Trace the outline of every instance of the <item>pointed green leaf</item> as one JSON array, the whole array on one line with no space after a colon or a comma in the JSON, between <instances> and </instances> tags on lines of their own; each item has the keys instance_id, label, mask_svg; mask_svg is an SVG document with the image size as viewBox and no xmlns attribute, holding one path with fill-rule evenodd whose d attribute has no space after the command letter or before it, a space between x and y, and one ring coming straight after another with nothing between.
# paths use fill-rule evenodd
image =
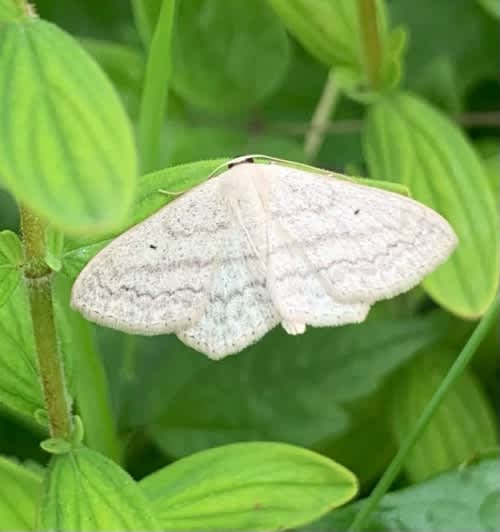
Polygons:
<instances>
[{"instance_id":1,"label":"pointed green leaf","mask_svg":"<svg viewBox=\"0 0 500 532\"><path fill-rule=\"evenodd\" d=\"M301 448L278 443L253 442L230 445L204 451L178 461L143 479L140 484L150 501L163 530L281 530L301 525L311 521L324 513L345 503L354 497L357 491L356 477L346 468L323 456Z\"/></svg>"},{"instance_id":2,"label":"pointed green leaf","mask_svg":"<svg viewBox=\"0 0 500 532\"><path fill-rule=\"evenodd\" d=\"M471 373L465 372L458 382L452 387L430 423L415 445L411 454L405 463L405 471L413 481L421 481L433 475L455 467L484 450L497 445L495 418L479 383ZM447 373L453 361L453 353L437 347L419 355L394 378L391 420L396 441L400 444L414 426L426 405Z\"/></svg>"},{"instance_id":3,"label":"pointed green leaf","mask_svg":"<svg viewBox=\"0 0 500 532\"><path fill-rule=\"evenodd\" d=\"M0 308L8 301L21 279L21 273L19 267L22 263L23 259L23 254L21 244L16 234L10 231L7 230L0 232Z\"/></svg>"},{"instance_id":4,"label":"pointed green leaf","mask_svg":"<svg viewBox=\"0 0 500 532\"><path fill-rule=\"evenodd\" d=\"M0 531L17 530L35 530L36 520L39 504L42 494L42 479L41 475L30 469L14 461L0 456L0 489L1 493L0 500Z\"/></svg>"},{"instance_id":5,"label":"pointed green leaf","mask_svg":"<svg viewBox=\"0 0 500 532\"><path fill-rule=\"evenodd\" d=\"M175 90L191 104L211 111L222 112L236 112L249 109L271 95L284 79L289 61L289 42L284 28L265 0L230 0L191 0L179 2L175 31L173 72L172 83Z\"/></svg>"},{"instance_id":6,"label":"pointed green leaf","mask_svg":"<svg viewBox=\"0 0 500 532\"><path fill-rule=\"evenodd\" d=\"M134 480L116 464L98 453L81 446L69 453L54 456L51 460L44 482L44 493L41 510L40 521L42 530L100 531L115 530L158 530L157 526L149 508L149 504Z\"/></svg>"},{"instance_id":7,"label":"pointed green leaf","mask_svg":"<svg viewBox=\"0 0 500 532\"><path fill-rule=\"evenodd\" d=\"M485 173L478 157L459 129L443 115L416 97L403 93L394 93L373 106L369 115L364 140L364 147L371 174L376 178L398 181L408 186L414 198L426 204L439 212L451 223L459 238L458 248L447 262L424 280L423 286L437 302L458 315L467 318L478 318L489 306L496 293L499 274L499 240L497 215L494 199Z\"/></svg>"},{"instance_id":8,"label":"pointed green leaf","mask_svg":"<svg viewBox=\"0 0 500 532\"><path fill-rule=\"evenodd\" d=\"M16 197L54 224L68 232L101 231L117 226L124 219L133 200L136 168L136 156L131 127L114 89L97 65L75 40L54 25L30 16L21 23L5 24L0 33L0 72L6 73L0 86L0 100L2 104L2 120L0 124L0 171L4 183Z\"/></svg>"},{"instance_id":9,"label":"pointed green leaf","mask_svg":"<svg viewBox=\"0 0 500 532\"><path fill-rule=\"evenodd\" d=\"M500 466L500 459L484 459L479 462L455 469L419 484L385 495L379 505L366 524L364 530L378 531L435 532L449 531L460 532L495 532L500 529L500 477L498 473ZM359 509L367 501L362 501L330 514L307 529L319 531L347 530Z\"/></svg>"},{"instance_id":10,"label":"pointed green leaf","mask_svg":"<svg viewBox=\"0 0 500 532\"><path fill-rule=\"evenodd\" d=\"M54 271L59 271L62 266L61 259L64 246L64 233L48 225L45 232L45 240L46 250L45 261L50 268Z\"/></svg>"}]
</instances>

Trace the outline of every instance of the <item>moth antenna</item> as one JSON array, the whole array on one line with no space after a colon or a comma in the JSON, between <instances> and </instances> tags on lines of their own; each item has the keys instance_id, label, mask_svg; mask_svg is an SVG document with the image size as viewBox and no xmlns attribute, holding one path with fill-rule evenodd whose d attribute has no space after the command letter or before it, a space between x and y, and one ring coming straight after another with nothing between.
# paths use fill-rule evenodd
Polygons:
<instances>
[{"instance_id":1,"label":"moth antenna","mask_svg":"<svg viewBox=\"0 0 500 532\"><path fill-rule=\"evenodd\" d=\"M165 195L173 196L177 196L181 195L185 193L185 191L177 191L179 192L170 191L162 189L158 189L158 192Z\"/></svg>"}]
</instances>

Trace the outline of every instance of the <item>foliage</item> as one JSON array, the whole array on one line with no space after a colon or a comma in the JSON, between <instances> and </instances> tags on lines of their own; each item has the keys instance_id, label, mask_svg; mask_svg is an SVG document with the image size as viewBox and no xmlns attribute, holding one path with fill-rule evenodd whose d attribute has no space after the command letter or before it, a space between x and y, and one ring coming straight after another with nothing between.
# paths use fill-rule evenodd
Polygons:
<instances>
[{"instance_id":1,"label":"foliage","mask_svg":"<svg viewBox=\"0 0 500 532\"><path fill-rule=\"evenodd\" d=\"M487 0L335 0L230 0L106 0L36 1L0 0L0 454L0 529L100 530L118 529L275 530L306 525L319 530L346 530L367 505L350 501L359 489L363 498L381 477L379 506L361 519L361 528L373 530L498 530L498 458L482 455L498 444L497 350L494 330L479 347L494 316L499 274L498 196L499 144L497 51L498 2ZM205 179L227 159L246 153L262 153L357 176L368 174L374 186L397 187L446 216L461 240L453 257L409 293L374 306L365 324L309 331L294 338L277 329L237 356L214 363L172 337L134 337L90 324L68 307L71 284L87 262L114 237ZM478 350L477 360L450 382L450 369L480 317L476 336L462 352L467 360ZM403 450L416 425L420 429L403 460L390 461L398 449ZM399 475L395 491L385 495L387 471ZM418 425L430 403L432 408L427 427ZM434 399L445 382L440 406Z\"/></svg>"},{"instance_id":2,"label":"foliage","mask_svg":"<svg viewBox=\"0 0 500 532\"><path fill-rule=\"evenodd\" d=\"M499 501L500 487L498 472L499 462L498 458L486 458L476 463L469 463L457 469L453 469L426 481L394 492L385 496L382 500L380 506L367 523L367 529L374 531L424 531L436 532L447 530L453 530L459 532L468 532L472 530L484 530L492 532L499 529L500 523ZM357 503L338 512L331 514L307 529L318 531L343 530L348 526L361 503Z\"/></svg>"}]
</instances>

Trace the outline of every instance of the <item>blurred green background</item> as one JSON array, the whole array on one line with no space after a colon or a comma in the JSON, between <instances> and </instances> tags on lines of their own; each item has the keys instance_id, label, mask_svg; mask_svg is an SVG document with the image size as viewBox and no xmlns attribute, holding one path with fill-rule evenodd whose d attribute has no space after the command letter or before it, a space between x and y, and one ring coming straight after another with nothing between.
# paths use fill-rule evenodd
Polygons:
<instances>
[{"instance_id":1,"label":"blurred green background","mask_svg":"<svg viewBox=\"0 0 500 532\"><path fill-rule=\"evenodd\" d=\"M360 477L364 494L376 481L473 328L474 323L438 308L419 287L408 294L376 305L365 324L334 329L311 329L302 337L290 337L278 329L238 356L215 363L185 347L174 337L142 338L92 326L106 370L126 467L136 479L175 459L215 445L244 440L277 440L299 444L323 452L354 471ZM305 162L304 137L328 76L328 67L308 52L287 28L266 0L238 1L181 0L176 21L174 64L167 116L164 124L159 168L202 159L260 153ZM500 110L499 100L498 9L496 2L473 0L387 0L389 23L406 28L408 38L401 86L443 112L463 130L475 150L498 197ZM497 444L498 406L498 331L493 329L467 372L419 442L398 483L402 487L434 476ZM148 26L136 27L132 4L123 0L37 0L37 13L77 37L110 77L135 125L138 119ZM362 175L369 173L362 141L367 106L351 98L341 97L328 126L320 149L312 162L317 166ZM0 453L45 462L33 425L5 410L0 414ZM18 218L16 206L7 192L0 190L0 227L17 230ZM160 3L149 2L152 21Z\"/></svg>"}]
</instances>

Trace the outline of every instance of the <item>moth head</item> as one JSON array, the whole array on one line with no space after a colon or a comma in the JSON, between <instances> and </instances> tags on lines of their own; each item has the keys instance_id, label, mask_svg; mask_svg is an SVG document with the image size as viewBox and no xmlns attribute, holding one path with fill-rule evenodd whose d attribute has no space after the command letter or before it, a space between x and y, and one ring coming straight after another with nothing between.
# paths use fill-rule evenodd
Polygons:
<instances>
[{"instance_id":1,"label":"moth head","mask_svg":"<svg viewBox=\"0 0 500 532\"><path fill-rule=\"evenodd\" d=\"M254 163L255 161L254 156L250 156L247 155L235 158L228 162L227 167L229 169L230 169L237 165L245 163Z\"/></svg>"}]
</instances>

